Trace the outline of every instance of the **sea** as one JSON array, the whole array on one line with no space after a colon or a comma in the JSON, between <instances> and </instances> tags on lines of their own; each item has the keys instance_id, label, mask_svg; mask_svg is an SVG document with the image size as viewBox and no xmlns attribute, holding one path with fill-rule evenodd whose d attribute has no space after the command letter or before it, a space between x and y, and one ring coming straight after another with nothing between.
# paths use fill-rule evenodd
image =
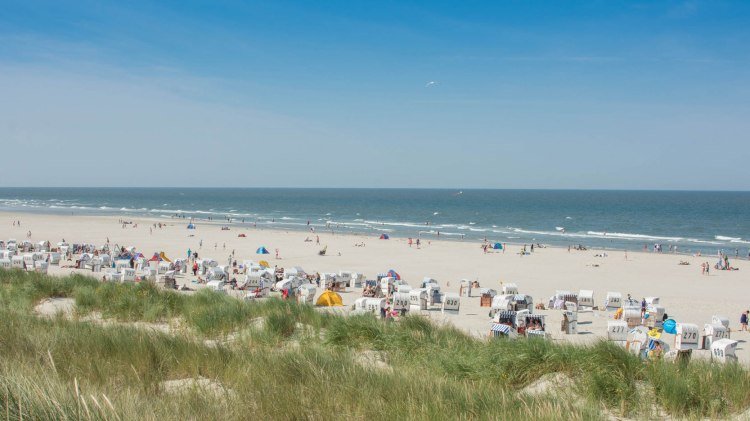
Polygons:
<instances>
[{"instance_id":1,"label":"sea","mask_svg":"<svg viewBox=\"0 0 750 421\"><path fill-rule=\"evenodd\" d=\"M379 237L383 234L390 236L463 241L486 241L516 244L535 244L633 250L653 249L654 244L661 244L664 252L673 247L684 253L723 251L747 256L750 245L750 192L562 190L339 189L258 188L0 188L0 211L54 214L148 216L167 220L184 219L186 225L192 217L200 230L201 221L210 220L235 225L306 231L348 233Z\"/></svg>"}]
</instances>

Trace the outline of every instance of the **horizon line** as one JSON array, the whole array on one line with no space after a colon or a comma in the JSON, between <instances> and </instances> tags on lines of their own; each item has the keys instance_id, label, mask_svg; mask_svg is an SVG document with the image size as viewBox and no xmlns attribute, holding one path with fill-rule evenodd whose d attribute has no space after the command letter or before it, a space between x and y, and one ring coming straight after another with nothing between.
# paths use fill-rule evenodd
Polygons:
<instances>
[{"instance_id":1,"label":"horizon line","mask_svg":"<svg viewBox=\"0 0 750 421\"><path fill-rule=\"evenodd\" d=\"M319 186L311 187L271 186L260 187L256 186L236 187L214 186L0 186L0 189L153 189L190 189L194 190L205 189L246 190L252 189L267 190L277 189L282 190L405 190L413 190L486 191L600 191L623 192L715 192L738 193L749 193L750 189L746 190L718 189L714 190L680 188L665 189L661 188L635 188L631 189L619 188L549 188L545 187L529 188L476 187L323 187Z\"/></svg>"}]
</instances>

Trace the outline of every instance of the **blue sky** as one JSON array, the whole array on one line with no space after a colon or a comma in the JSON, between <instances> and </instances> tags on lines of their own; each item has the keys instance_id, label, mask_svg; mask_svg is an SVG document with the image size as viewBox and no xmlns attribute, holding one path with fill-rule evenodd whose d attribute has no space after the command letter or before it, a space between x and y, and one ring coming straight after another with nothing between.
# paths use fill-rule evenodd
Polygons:
<instances>
[{"instance_id":1,"label":"blue sky","mask_svg":"<svg viewBox=\"0 0 750 421\"><path fill-rule=\"evenodd\" d=\"M615 1L379 2L332 1L316 2L168 2L12 1L5 1L0 16L0 156L1 186L244 186L706 189L748 190L750 114L750 2L711 1L619 2Z\"/></svg>"}]
</instances>

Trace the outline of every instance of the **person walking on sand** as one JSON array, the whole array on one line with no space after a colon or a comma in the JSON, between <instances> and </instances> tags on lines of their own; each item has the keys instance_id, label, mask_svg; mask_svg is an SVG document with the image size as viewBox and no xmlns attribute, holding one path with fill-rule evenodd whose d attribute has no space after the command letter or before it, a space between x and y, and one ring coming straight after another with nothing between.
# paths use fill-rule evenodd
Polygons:
<instances>
[{"instance_id":1,"label":"person walking on sand","mask_svg":"<svg viewBox=\"0 0 750 421\"><path fill-rule=\"evenodd\" d=\"M277 247L275 250L275 257L276 259L280 259L279 254L279 250Z\"/></svg>"},{"instance_id":2,"label":"person walking on sand","mask_svg":"<svg viewBox=\"0 0 750 421\"><path fill-rule=\"evenodd\" d=\"M740 321L741 327L740 331L748 331L748 314L750 314L750 311L746 311L741 314Z\"/></svg>"}]
</instances>

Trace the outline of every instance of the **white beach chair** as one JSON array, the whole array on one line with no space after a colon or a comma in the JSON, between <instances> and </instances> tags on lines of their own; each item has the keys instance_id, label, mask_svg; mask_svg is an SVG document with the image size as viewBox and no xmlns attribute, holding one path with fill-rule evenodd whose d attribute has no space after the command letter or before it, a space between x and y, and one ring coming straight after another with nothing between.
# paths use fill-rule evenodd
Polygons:
<instances>
[{"instance_id":1,"label":"white beach chair","mask_svg":"<svg viewBox=\"0 0 750 421\"><path fill-rule=\"evenodd\" d=\"M704 324L704 332L703 349L710 350L712 343L718 340L723 339L730 339L730 332L728 328L721 324L717 323L713 323L709 324Z\"/></svg>"},{"instance_id":2,"label":"white beach chair","mask_svg":"<svg viewBox=\"0 0 750 421\"><path fill-rule=\"evenodd\" d=\"M738 343L738 341L733 340L724 338L726 339L720 339L713 342L710 347L712 360L714 360L723 363L732 362L736 362L737 360L735 353Z\"/></svg>"},{"instance_id":3,"label":"white beach chair","mask_svg":"<svg viewBox=\"0 0 750 421\"><path fill-rule=\"evenodd\" d=\"M611 320L607 322L607 340L615 343L623 347L624 347L627 342L628 334L629 329L626 322L621 320Z\"/></svg>"},{"instance_id":4,"label":"white beach chair","mask_svg":"<svg viewBox=\"0 0 750 421\"><path fill-rule=\"evenodd\" d=\"M518 294L518 288L517 284L513 283L506 283L502 285L502 294L505 295L513 295Z\"/></svg>"},{"instance_id":5,"label":"white beach chair","mask_svg":"<svg viewBox=\"0 0 750 421\"><path fill-rule=\"evenodd\" d=\"M460 296L455 293L446 293L442 300L442 309L441 309L443 313L447 313L458 314L460 307Z\"/></svg>"},{"instance_id":6,"label":"white beach chair","mask_svg":"<svg viewBox=\"0 0 750 421\"><path fill-rule=\"evenodd\" d=\"M427 310L427 290L423 288L416 289L412 289L409 293L409 302L410 310L419 312L420 311Z\"/></svg>"},{"instance_id":7,"label":"white beach chair","mask_svg":"<svg viewBox=\"0 0 750 421\"><path fill-rule=\"evenodd\" d=\"M594 296L594 290L580 290L578 296L578 307L586 307L592 310L595 305Z\"/></svg>"},{"instance_id":8,"label":"white beach chair","mask_svg":"<svg viewBox=\"0 0 750 421\"><path fill-rule=\"evenodd\" d=\"M699 349L700 334L698 326L694 324L682 323L678 323L676 327L675 344L675 350L686 350L688 349L693 350Z\"/></svg>"},{"instance_id":9,"label":"white beach chair","mask_svg":"<svg viewBox=\"0 0 750 421\"><path fill-rule=\"evenodd\" d=\"M607 311L615 311L622 307L622 294L619 292L607 292L605 300L604 306Z\"/></svg>"}]
</instances>

